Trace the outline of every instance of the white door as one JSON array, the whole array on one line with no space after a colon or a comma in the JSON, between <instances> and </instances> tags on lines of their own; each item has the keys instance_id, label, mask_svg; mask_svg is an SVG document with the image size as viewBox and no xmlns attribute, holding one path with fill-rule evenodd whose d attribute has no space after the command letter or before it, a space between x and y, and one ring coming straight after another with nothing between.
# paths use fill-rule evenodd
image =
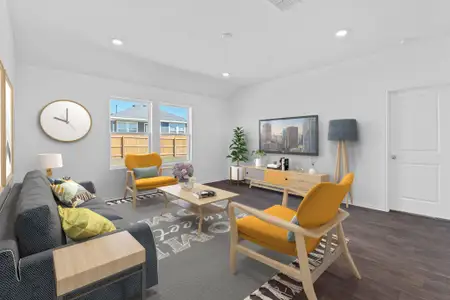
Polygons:
<instances>
[{"instance_id":1,"label":"white door","mask_svg":"<svg viewBox=\"0 0 450 300\"><path fill-rule=\"evenodd\" d=\"M450 87L442 87L438 88L416 89L389 93L389 112L388 181L388 197L389 209L438 218L450 219L450 91Z\"/></svg>"}]
</instances>

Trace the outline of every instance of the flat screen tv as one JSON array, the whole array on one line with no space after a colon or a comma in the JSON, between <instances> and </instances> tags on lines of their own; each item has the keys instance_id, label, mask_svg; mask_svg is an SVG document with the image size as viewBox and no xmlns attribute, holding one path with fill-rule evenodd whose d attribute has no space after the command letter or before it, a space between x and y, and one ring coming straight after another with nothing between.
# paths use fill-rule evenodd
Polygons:
<instances>
[{"instance_id":1,"label":"flat screen tv","mask_svg":"<svg viewBox=\"0 0 450 300\"><path fill-rule=\"evenodd\" d=\"M319 140L318 136L319 132L318 123L318 115L313 115L309 116L304 116L284 118L259 120L259 148L267 153L273 153L298 155L319 156Z\"/></svg>"}]
</instances>

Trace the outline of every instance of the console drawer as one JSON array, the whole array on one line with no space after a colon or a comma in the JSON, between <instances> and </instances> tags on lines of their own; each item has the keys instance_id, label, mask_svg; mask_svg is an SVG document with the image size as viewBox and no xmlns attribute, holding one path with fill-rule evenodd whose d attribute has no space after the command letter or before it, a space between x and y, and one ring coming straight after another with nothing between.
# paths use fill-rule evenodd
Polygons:
<instances>
[{"instance_id":1,"label":"console drawer","mask_svg":"<svg viewBox=\"0 0 450 300\"><path fill-rule=\"evenodd\" d=\"M245 179L252 180L264 181L264 176L265 170L263 169L253 168L247 167L245 173Z\"/></svg>"}]
</instances>

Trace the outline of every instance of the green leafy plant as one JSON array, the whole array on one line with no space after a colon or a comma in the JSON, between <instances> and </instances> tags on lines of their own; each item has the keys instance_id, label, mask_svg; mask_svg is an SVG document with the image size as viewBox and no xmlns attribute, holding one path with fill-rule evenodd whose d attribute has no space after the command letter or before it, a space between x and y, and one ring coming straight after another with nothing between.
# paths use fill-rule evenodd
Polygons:
<instances>
[{"instance_id":1,"label":"green leafy plant","mask_svg":"<svg viewBox=\"0 0 450 300\"><path fill-rule=\"evenodd\" d=\"M261 158L265 156L267 154L262 150L255 150L253 151L252 152L252 156L255 156L257 158Z\"/></svg>"},{"instance_id":2,"label":"green leafy plant","mask_svg":"<svg viewBox=\"0 0 450 300\"><path fill-rule=\"evenodd\" d=\"M229 147L230 153L227 157L227 158L231 158L232 162L236 162L238 167L240 164L240 162L247 162L248 160L248 152L246 140L244 131L242 127L236 127L233 131L234 134L231 145Z\"/></svg>"}]
</instances>

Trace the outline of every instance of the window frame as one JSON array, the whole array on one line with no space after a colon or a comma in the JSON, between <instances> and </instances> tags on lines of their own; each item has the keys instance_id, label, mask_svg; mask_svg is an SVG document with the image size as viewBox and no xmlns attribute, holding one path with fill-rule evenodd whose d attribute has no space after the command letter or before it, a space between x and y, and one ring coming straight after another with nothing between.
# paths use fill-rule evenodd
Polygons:
<instances>
[{"instance_id":1,"label":"window frame","mask_svg":"<svg viewBox=\"0 0 450 300\"><path fill-rule=\"evenodd\" d=\"M153 101L149 100L128 98L124 97L110 96L108 102L107 100L108 106L108 110L109 116L108 120L109 124L109 144L108 142L109 148L109 164L110 170L126 169L126 165L112 165L112 149L111 138L112 134L120 134L122 133L116 132L112 132L111 120L113 120L111 117L111 101L116 100L143 104L147 105L148 113L147 124L148 122L148 132L141 133L137 132L127 132L122 134L133 134L148 135L148 146L149 152L153 152L153 125L152 127L153 119ZM117 124L114 124L115 129L117 130ZM128 122L127 120L123 122ZM138 122L136 122L138 127ZM139 130L139 127L136 128Z\"/></svg>"},{"instance_id":2,"label":"window frame","mask_svg":"<svg viewBox=\"0 0 450 300\"><path fill-rule=\"evenodd\" d=\"M189 105L175 104L168 102L162 102L158 103L158 110L160 110L160 106L170 106L184 108L188 109L188 112L187 129L183 135L186 135L188 138L188 150L189 148L188 158L186 161L174 162L164 162L164 160L162 166L172 166L176 164L181 162L188 163L192 163L193 155L193 131L192 120L193 112L192 106ZM160 115L158 124L161 129L161 122L162 120ZM167 123L169 123L168 130L169 128L169 133L166 133L170 135L170 122ZM162 135L161 130L159 130L159 139L161 135Z\"/></svg>"}]
</instances>

